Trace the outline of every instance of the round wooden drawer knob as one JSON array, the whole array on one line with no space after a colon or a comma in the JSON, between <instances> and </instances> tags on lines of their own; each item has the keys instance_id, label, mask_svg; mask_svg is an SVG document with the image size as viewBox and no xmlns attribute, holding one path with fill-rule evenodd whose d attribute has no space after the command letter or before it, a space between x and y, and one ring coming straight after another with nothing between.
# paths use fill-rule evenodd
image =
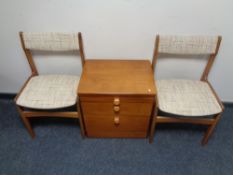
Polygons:
<instances>
[{"instance_id":1,"label":"round wooden drawer knob","mask_svg":"<svg viewBox=\"0 0 233 175\"><path fill-rule=\"evenodd\" d=\"M120 111L120 107L118 106L114 106L113 108L114 112L119 112Z\"/></svg>"},{"instance_id":2,"label":"round wooden drawer knob","mask_svg":"<svg viewBox=\"0 0 233 175\"><path fill-rule=\"evenodd\" d=\"M114 103L113 101L114 105L120 105L120 99L118 98L114 98Z\"/></svg>"},{"instance_id":3,"label":"round wooden drawer knob","mask_svg":"<svg viewBox=\"0 0 233 175\"><path fill-rule=\"evenodd\" d=\"M114 117L114 123L115 125L119 125L120 124L120 120L118 115L117 117Z\"/></svg>"}]
</instances>

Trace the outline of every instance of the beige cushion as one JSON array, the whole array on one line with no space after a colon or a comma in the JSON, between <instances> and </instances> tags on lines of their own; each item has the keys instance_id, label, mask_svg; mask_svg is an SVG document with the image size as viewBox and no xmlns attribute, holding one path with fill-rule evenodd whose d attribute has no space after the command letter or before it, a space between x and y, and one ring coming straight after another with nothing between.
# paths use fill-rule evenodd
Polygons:
<instances>
[{"instance_id":1,"label":"beige cushion","mask_svg":"<svg viewBox=\"0 0 233 175\"><path fill-rule=\"evenodd\" d=\"M79 76L63 75L39 75L41 76L36 76L30 79L30 80L24 89L19 97L16 102L17 105L30 108L37 109L54 109L72 106L76 103L77 99L77 90L80 77Z\"/></svg>"},{"instance_id":2,"label":"beige cushion","mask_svg":"<svg viewBox=\"0 0 233 175\"><path fill-rule=\"evenodd\" d=\"M159 109L162 111L173 114L187 116L203 116L216 114L221 112L221 108L219 104L211 90L209 86L206 82L189 80L159 80L156 82L158 94L158 101Z\"/></svg>"},{"instance_id":3,"label":"beige cushion","mask_svg":"<svg viewBox=\"0 0 233 175\"><path fill-rule=\"evenodd\" d=\"M211 54L215 53L217 45L218 40L218 36L190 36L186 35L182 36L176 35L161 35L159 41L159 50L158 48L159 53L178 54Z\"/></svg>"},{"instance_id":4,"label":"beige cushion","mask_svg":"<svg viewBox=\"0 0 233 175\"><path fill-rule=\"evenodd\" d=\"M78 37L78 35L73 33L51 33L53 32L47 33L33 33L27 32L29 33L23 33L23 37L25 46L25 48L33 50L52 51L66 51L79 50Z\"/></svg>"}]
</instances>

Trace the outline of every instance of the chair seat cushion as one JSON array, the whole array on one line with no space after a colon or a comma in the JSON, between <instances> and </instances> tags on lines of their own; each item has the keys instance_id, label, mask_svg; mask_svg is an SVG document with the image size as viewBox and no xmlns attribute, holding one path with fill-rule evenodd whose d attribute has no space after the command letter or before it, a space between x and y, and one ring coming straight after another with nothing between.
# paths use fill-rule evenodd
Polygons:
<instances>
[{"instance_id":1,"label":"chair seat cushion","mask_svg":"<svg viewBox=\"0 0 233 175\"><path fill-rule=\"evenodd\" d=\"M79 76L63 75L40 75L31 78L24 89L23 90L16 102L17 105L29 108L38 109L54 109L67 107L71 106L75 104L77 100L77 90L80 78Z\"/></svg>"},{"instance_id":2,"label":"chair seat cushion","mask_svg":"<svg viewBox=\"0 0 233 175\"><path fill-rule=\"evenodd\" d=\"M208 83L200 81L186 80L159 80L156 82L158 94L158 105L160 110L164 112L177 115L198 117L199 116L206 116L216 114L222 111L221 107L208 84Z\"/></svg>"}]
</instances>

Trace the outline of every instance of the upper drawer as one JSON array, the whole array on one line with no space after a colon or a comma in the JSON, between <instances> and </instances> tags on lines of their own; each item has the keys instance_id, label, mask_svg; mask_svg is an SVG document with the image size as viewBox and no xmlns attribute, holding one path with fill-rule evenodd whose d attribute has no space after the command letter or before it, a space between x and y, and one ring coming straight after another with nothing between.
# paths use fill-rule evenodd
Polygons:
<instances>
[{"instance_id":1,"label":"upper drawer","mask_svg":"<svg viewBox=\"0 0 233 175\"><path fill-rule=\"evenodd\" d=\"M149 97L136 97L108 96L101 96L99 97L81 97L81 103L82 109L85 115L91 114L98 115L108 114L109 115L113 115L117 114L122 115L144 115L149 116L151 113L153 105L154 99L155 98Z\"/></svg>"},{"instance_id":2,"label":"upper drawer","mask_svg":"<svg viewBox=\"0 0 233 175\"><path fill-rule=\"evenodd\" d=\"M91 116L95 117L97 115L120 115L120 116L125 115L133 116L137 115L144 116L150 116L152 109L153 104L151 103L128 103L122 102L120 105L116 106L111 103L105 102L81 102L82 109L84 113L84 116Z\"/></svg>"},{"instance_id":3,"label":"upper drawer","mask_svg":"<svg viewBox=\"0 0 233 175\"><path fill-rule=\"evenodd\" d=\"M119 95L108 96L100 95L102 96L96 95L91 95L89 96L81 96L80 99L83 102L106 102L110 103L115 104L115 102L118 98L120 104L123 103L153 103L154 101L154 97L142 96L135 96Z\"/></svg>"}]
</instances>

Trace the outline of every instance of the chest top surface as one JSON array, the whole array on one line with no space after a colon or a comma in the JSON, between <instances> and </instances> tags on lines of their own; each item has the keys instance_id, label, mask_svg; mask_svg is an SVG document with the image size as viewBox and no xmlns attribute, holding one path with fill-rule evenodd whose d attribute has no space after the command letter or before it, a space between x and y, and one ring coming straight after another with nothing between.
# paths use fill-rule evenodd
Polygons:
<instances>
[{"instance_id":1,"label":"chest top surface","mask_svg":"<svg viewBox=\"0 0 233 175\"><path fill-rule=\"evenodd\" d=\"M154 80L154 76L151 64L148 60L87 60L84 66L82 75L79 83L78 92L79 95L122 95L141 95L154 96L156 93Z\"/></svg>"}]
</instances>

